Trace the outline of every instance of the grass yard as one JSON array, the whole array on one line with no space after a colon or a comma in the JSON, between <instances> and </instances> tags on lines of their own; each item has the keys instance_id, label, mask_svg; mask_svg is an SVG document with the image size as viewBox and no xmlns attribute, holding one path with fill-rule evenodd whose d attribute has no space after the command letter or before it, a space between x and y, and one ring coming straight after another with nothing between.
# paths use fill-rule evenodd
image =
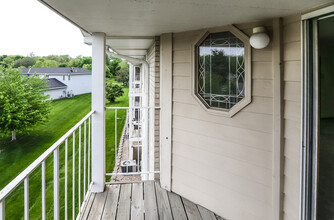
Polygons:
<instances>
[{"instance_id":1,"label":"grass yard","mask_svg":"<svg viewBox=\"0 0 334 220\"><path fill-rule=\"evenodd\" d=\"M0 172L1 176L0 181L0 190L13 179L47 149L88 113L91 108L91 94L85 94L76 96L70 99L65 99L53 101L52 106L52 111L48 122L36 128L27 135L22 135L18 134L17 141L11 142L9 138L4 138L0 139ZM41 167L38 167L29 177L29 191L30 219L41 219ZM106 110L106 172L112 172L114 165L114 139L115 137L114 110ZM23 183L6 199L6 219L23 219L24 208L23 197ZM47 219L53 219L53 156L51 155L46 161L46 201ZM65 204L63 196L65 193L64 185L65 167L65 148L63 144L59 149L60 167L60 211L61 219L64 219L64 208ZM68 217L71 218L72 212L72 135L68 140ZM78 152L78 130L76 133L76 151L75 149L76 158L75 162L76 166L76 192L75 203L76 211L75 216L78 212ZM126 116L126 110L118 111L118 130L117 128L118 144L122 131ZM128 89L124 88L125 93L112 104L107 103L107 106L128 106ZM81 176L81 201L83 201L83 158L81 164L82 173ZM83 140L83 128L82 126L82 142ZM81 155L83 155L83 143L82 150Z\"/></svg>"}]
</instances>

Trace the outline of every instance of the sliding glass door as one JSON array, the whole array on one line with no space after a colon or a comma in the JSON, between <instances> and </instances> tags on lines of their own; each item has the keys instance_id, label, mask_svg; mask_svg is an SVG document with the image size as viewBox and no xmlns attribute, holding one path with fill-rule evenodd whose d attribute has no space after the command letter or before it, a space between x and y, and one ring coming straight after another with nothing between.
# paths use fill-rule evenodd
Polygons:
<instances>
[{"instance_id":1,"label":"sliding glass door","mask_svg":"<svg viewBox=\"0 0 334 220\"><path fill-rule=\"evenodd\" d=\"M303 134L302 157L302 204L301 215L302 219L312 219L325 220L334 219L334 16L332 13L303 21L303 50L304 54L303 93Z\"/></svg>"}]
</instances>

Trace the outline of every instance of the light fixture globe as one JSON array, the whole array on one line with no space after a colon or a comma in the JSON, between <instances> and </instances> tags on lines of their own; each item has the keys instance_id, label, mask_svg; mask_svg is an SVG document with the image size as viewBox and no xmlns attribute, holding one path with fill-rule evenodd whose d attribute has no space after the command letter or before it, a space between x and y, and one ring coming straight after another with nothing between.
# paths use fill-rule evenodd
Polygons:
<instances>
[{"instance_id":1,"label":"light fixture globe","mask_svg":"<svg viewBox=\"0 0 334 220\"><path fill-rule=\"evenodd\" d=\"M255 27L257 28L253 28L253 34L250 38L250 43L253 48L258 49L262 49L268 46L270 39L266 32L265 28L263 27Z\"/></svg>"}]
</instances>

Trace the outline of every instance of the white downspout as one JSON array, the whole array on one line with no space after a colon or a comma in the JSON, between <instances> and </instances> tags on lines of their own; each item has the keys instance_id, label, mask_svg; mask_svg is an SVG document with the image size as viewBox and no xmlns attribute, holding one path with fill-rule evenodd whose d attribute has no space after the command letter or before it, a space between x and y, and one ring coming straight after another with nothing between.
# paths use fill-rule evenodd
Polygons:
<instances>
[{"instance_id":1,"label":"white downspout","mask_svg":"<svg viewBox=\"0 0 334 220\"><path fill-rule=\"evenodd\" d=\"M145 118L146 119L144 122L143 137L142 160L142 172L145 174L142 174L142 180L148 180L149 164L149 153L148 148L149 150L148 142L149 144L148 129L148 125L149 125L148 121L149 117L148 113L149 109L147 108L148 106L148 97L149 75L149 65L147 61L140 59L134 58L116 53L108 46L107 45L106 51L108 54L114 57L124 59L136 66L137 65L141 64L144 72L145 81L144 82L144 92L145 90L144 97L145 97L144 102L144 106L145 108L143 109ZM154 165L153 163L152 166Z\"/></svg>"},{"instance_id":2,"label":"white downspout","mask_svg":"<svg viewBox=\"0 0 334 220\"><path fill-rule=\"evenodd\" d=\"M133 83L134 66L132 63L128 62L129 66L129 107L133 107L133 97L130 96L130 95L133 91L132 85ZM128 110L129 117L128 118L128 123L129 125L128 130L129 138L133 132L133 128L132 121L133 117L132 113L134 113L130 110ZM132 148L133 143L134 142L130 141L130 137L128 143L129 160L133 160L133 146Z\"/></svg>"}]
</instances>

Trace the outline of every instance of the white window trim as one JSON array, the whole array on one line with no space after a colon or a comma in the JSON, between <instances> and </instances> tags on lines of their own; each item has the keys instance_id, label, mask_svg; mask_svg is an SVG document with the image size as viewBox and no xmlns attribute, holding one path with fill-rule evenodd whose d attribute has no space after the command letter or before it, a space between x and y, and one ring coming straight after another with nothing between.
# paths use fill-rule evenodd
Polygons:
<instances>
[{"instance_id":1,"label":"white window trim","mask_svg":"<svg viewBox=\"0 0 334 220\"><path fill-rule=\"evenodd\" d=\"M218 115L226 117L232 117L249 104L251 103L251 90L252 92L251 83L251 47L249 43L249 37L242 32L233 25L215 28L211 28L203 31L195 41L192 46L191 51L191 68L192 66L191 73L191 80L192 82L191 93L197 102L201 105L204 110L210 114ZM245 97L230 109L215 108L209 107L202 102L201 98L197 94L197 63L197 57L196 48L201 41L210 33L224 32L229 31L237 37L244 42L245 48Z\"/></svg>"}]
</instances>

